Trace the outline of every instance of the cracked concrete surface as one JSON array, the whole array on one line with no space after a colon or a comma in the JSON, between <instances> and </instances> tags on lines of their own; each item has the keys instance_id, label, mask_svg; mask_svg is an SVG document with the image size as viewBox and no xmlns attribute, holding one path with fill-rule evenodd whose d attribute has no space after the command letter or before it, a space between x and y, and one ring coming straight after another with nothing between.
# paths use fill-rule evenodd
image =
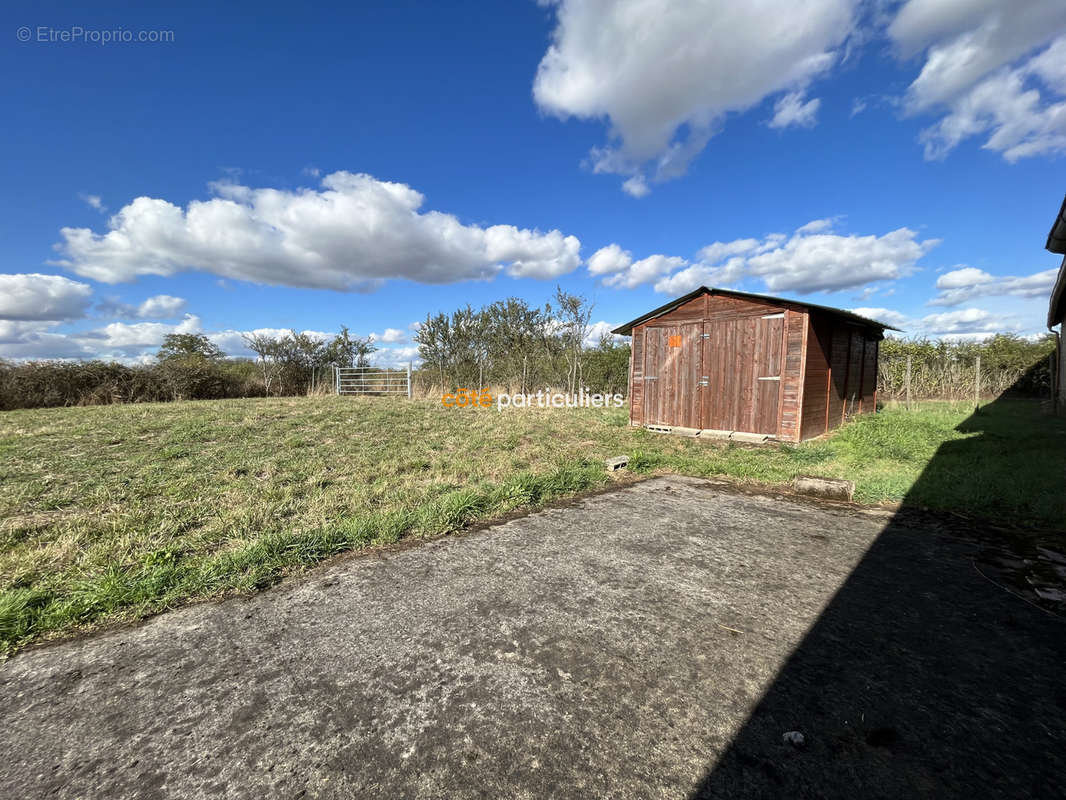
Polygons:
<instances>
[{"instance_id":1,"label":"cracked concrete surface","mask_svg":"<svg viewBox=\"0 0 1066 800\"><path fill-rule=\"evenodd\" d=\"M695 792L733 794L741 778L725 774L718 786L714 770L783 666L885 527L887 517L741 493L700 480L665 476L464 535L406 549L345 559L257 596L184 608L132 628L25 652L0 667L0 796L25 798L284 797L682 797ZM759 763L796 758L773 727L750 768L766 786L788 787ZM819 757L819 720L802 718L810 757ZM972 588L987 602L995 588L975 578ZM903 531L893 535L940 542L939 534Z\"/></svg>"}]
</instances>

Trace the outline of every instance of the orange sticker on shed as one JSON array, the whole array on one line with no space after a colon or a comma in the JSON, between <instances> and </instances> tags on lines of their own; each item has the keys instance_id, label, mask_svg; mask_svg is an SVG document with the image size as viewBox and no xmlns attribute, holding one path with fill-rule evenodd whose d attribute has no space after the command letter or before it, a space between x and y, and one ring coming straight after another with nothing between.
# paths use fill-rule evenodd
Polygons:
<instances>
[{"instance_id":1,"label":"orange sticker on shed","mask_svg":"<svg viewBox=\"0 0 1066 800\"><path fill-rule=\"evenodd\" d=\"M682 335L670 335L668 338L668 347L680 347L682 343Z\"/></svg>"}]
</instances>

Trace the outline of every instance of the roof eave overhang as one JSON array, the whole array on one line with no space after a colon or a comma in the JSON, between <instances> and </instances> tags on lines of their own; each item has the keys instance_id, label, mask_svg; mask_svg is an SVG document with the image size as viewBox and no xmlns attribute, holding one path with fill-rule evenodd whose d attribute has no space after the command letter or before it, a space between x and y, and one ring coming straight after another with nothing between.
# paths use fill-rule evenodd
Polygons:
<instances>
[{"instance_id":1,"label":"roof eave overhang","mask_svg":"<svg viewBox=\"0 0 1066 800\"><path fill-rule=\"evenodd\" d=\"M882 333L886 330L901 332L898 328L839 309L769 296L731 290L702 286L691 292L665 304L631 321L612 330L612 333L620 335L631 335L632 329L637 326L663 315L702 294L719 294L770 301L788 307L802 309L822 311L853 323L880 329Z\"/></svg>"}]
</instances>

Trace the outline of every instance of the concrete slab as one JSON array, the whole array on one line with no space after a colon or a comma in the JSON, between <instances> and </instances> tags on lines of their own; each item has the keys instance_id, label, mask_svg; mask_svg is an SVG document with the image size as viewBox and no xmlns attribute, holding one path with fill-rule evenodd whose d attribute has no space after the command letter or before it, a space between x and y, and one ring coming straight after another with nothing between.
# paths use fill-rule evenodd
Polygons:
<instances>
[{"instance_id":1,"label":"concrete slab","mask_svg":"<svg viewBox=\"0 0 1066 800\"><path fill-rule=\"evenodd\" d=\"M1066 769L1061 664L1066 662L1062 624L982 579L969 563L969 544L918 521L886 523L885 516L741 493L693 479L659 478L465 535L347 560L255 597L189 607L135 628L22 653L0 668L0 796L13 798L318 797L474 798L754 796L1034 796L1047 793ZM790 731L803 734L802 749L782 740Z\"/></svg>"}]
</instances>

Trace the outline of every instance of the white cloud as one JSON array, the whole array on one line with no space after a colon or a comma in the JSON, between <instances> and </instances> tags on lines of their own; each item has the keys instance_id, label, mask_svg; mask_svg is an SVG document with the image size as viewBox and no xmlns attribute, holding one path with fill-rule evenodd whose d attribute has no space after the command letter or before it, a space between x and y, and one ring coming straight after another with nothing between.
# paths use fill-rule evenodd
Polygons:
<instances>
[{"instance_id":1,"label":"white cloud","mask_svg":"<svg viewBox=\"0 0 1066 800\"><path fill-rule=\"evenodd\" d=\"M588 271L594 275L600 275L618 272L630 266L633 260L630 252L622 250L619 245L612 243L596 251L588 260Z\"/></svg>"},{"instance_id":2,"label":"white cloud","mask_svg":"<svg viewBox=\"0 0 1066 800\"><path fill-rule=\"evenodd\" d=\"M413 366L417 367L420 363L417 345L402 347L381 348L370 356L370 361L373 366L403 369L406 368L409 362L413 362Z\"/></svg>"},{"instance_id":3,"label":"white cloud","mask_svg":"<svg viewBox=\"0 0 1066 800\"><path fill-rule=\"evenodd\" d=\"M550 46L539 64L532 91L539 108L561 117L606 120L609 125L608 145L592 150L591 159L593 170L627 176L626 191L637 196L647 192L647 177L660 182L683 174L730 112L744 111L779 91L798 91L829 69L840 56L840 48L854 28L856 0L812 0L801 5L787 0L766 0L760 3L672 3L667 0L619 0L609 3L586 0L560 0L554 4L557 21Z\"/></svg>"},{"instance_id":4,"label":"white cloud","mask_svg":"<svg viewBox=\"0 0 1066 800\"><path fill-rule=\"evenodd\" d=\"M640 285L651 282L663 275L686 264L685 260L679 257L673 257L657 254L634 262L624 269L608 277L603 280L604 285L616 288L633 288Z\"/></svg>"},{"instance_id":5,"label":"white cloud","mask_svg":"<svg viewBox=\"0 0 1066 800\"><path fill-rule=\"evenodd\" d=\"M0 320L47 320L58 321L76 319L84 317L93 292L89 285L60 276L33 273L29 274L0 274Z\"/></svg>"},{"instance_id":6,"label":"white cloud","mask_svg":"<svg viewBox=\"0 0 1066 800\"><path fill-rule=\"evenodd\" d=\"M767 123L770 128L782 129L792 126L807 128L813 127L816 123L817 112L820 106L821 100L817 98L806 100L804 91L800 90L786 94L777 100L774 107L774 115Z\"/></svg>"},{"instance_id":7,"label":"white cloud","mask_svg":"<svg viewBox=\"0 0 1066 800\"><path fill-rule=\"evenodd\" d=\"M393 328L386 328L383 333L379 337L375 335L375 339L384 343L400 343L406 341L406 334L401 330Z\"/></svg>"},{"instance_id":8,"label":"white cloud","mask_svg":"<svg viewBox=\"0 0 1066 800\"><path fill-rule=\"evenodd\" d=\"M981 334L988 335L1009 330L1018 330L1020 326L1010 320L1007 316L994 314L986 310L977 308L968 308L961 310L929 315L921 318L921 325L925 333L932 336L959 335L957 334L974 335Z\"/></svg>"},{"instance_id":9,"label":"white cloud","mask_svg":"<svg viewBox=\"0 0 1066 800\"><path fill-rule=\"evenodd\" d=\"M980 296L1013 296L1027 298L1048 297L1057 277L1058 269L1050 269L1027 276L994 276L987 272L973 267L963 267L943 274L937 279L936 286L940 293L927 303L932 306L954 306Z\"/></svg>"},{"instance_id":10,"label":"white cloud","mask_svg":"<svg viewBox=\"0 0 1066 800\"><path fill-rule=\"evenodd\" d=\"M849 309L852 313L902 329L908 324L908 317L903 313L890 309L878 307L861 307Z\"/></svg>"},{"instance_id":11,"label":"white cloud","mask_svg":"<svg viewBox=\"0 0 1066 800\"><path fill-rule=\"evenodd\" d=\"M137 317L151 319L166 319L176 317L184 311L187 305L185 299L168 295L157 295L147 299L141 303L137 310Z\"/></svg>"},{"instance_id":12,"label":"white cloud","mask_svg":"<svg viewBox=\"0 0 1066 800\"><path fill-rule=\"evenodd\" d=\"M127 352L134 349L161 346L166 335L173 333L202 333L201 321L198 316L187 314L181 323L173 325L164 323L146 322L129 324L120 322L114 322L92 331L74 336L75 339L90 340L100 349L106 351L120 351Z\"/></svg>"},{"instance_id":13,"label":"white cloud","mask_svg":"<svg viewBox=\"0 0 1066 800\"><path fill-rule=\"evenodd\" d=\"M638 174L630 177L622 183L622 190L634 198L640 198L648 195L651 191L643 174Z\"/></svg>"},{"instance_id":14,"label":"white cloud","mask_svg":"<svg viewBox=\"0 0 1066 800\"><path fill-rule=\"evenodd\" d=\"M795 233L803 234L820 233L831 229L836 221L833 217L813 220L797 228Z\"/></svg>"},{"instance_id":15,"label":"white cloud","mask_svg":"<svg viewBox=\"0 0 1066 800\"><path fill-rule=\"evenodd\" d=\"M369 175L338 172L323 177L320 190L255 189L232 183L213 183L214 198L191 202L185 210L160 198L138 197L111 218L108 232L99 234L87 228L63 228L59 249L65 257L57 263L85 276L109 283L131 280L140 275L171 275L184 270L202 270L225 277L265 284L342 290L378 288L389 277L435 284L494 277L502 268L513 277L552 278L578 267L580 240L555 230L544 233L503 224L484 227L462 224L455 216L435 211L419 211L425 198L406 184L379 181Z\"/></svg>"},{"instance_id":16,"label":"white cloud","mask_svg":"<svg viewBox=\"0 0 1066 800\"><path fill-rule=\"evenodd\" d=\"M15 359L92 359L115 360L127 363L137 363L161 345L166 335L172 333L201 333L201 320L193 315L186 315L183 321L177 324L151 323L147 322L131 324L116 322L97 329L70 333L57 333L51 330L57 323L26 322L0 323L0 358Z\"/></svg>"},{"instance_id":17,"label":"white cloud","mask_svg":"<svg viewBox=\"0 0 1066 800\"><path fill-rule=\"evenodd\" d=\"M733 258L726 265L717 267L702 263L693 264L671 275L664 277L655 283L655 291L669 295L683 295L701 286L729 288L739 279L744 263L743 258Z\"/></svg>"},{"instance_id":18,"label":"white cloud","mask_svg":"<svg viewBox=\"0 0 1066 800\"><path fill-rule=\"evenodd\" d=\"M584 347L589 348L593 348L599 346L604 337L616 343L622 343L626 341L626 337L611 333L612 329L618 326L616 323L610 323L602 320L591 324L587 334L583 342Z\"/></svg>"},{"instance_id":19,"label":"white cloud","mask_svg":"<svg viewBox=\"0 0 1066 800\"><path fill-rule=\"evenodd\" d=\"M131 318L152 319L172 319L178 317L185 311L187 304L185 299L168 295L157 295L148 298L138 305L127 304L113 298L101 302L96 308L99 313L106 316Z\"/></svg>"},{"instance_id":20,"label":"white cloud","mask_svg":"<svg viewBox=\"0 0 1066 800\"><path fill-rule=\"evenodd\" d=\"M780 234L769 234L761 240L739 239L732 242L716 242L700 251L698 262L658 280L655 285L656 291L676 295L690 291L701 285L727 286L745 278L758 278L772 292L788 291L805 294L817 291L833 291L862 286L872 282L904 277L914 271L917 260L938 243L935 239L919 240L915 231L905 227L882 235L844 235L827 232L832 220L815 220L800 227L790 238Z\"/></svg>"},{"instance_id":21,"label":"white cloud","mask_svg":"<svg viewBox=\"0 0 1066 800\"><path fill-rule=\"evenodd\" d=\"M1032 155L1066 152L1066 102L1050 102L1046 94L1063 95L1066 60L1066 4L1059 0L1013 0L1010 4L994 0L911 0L903 5L887 31L903 58L923 52L925 61L920 73L907 90L903 109L910 114L940 112L945 116L921 133L927 159L942 158L965 138L987 136L982 147L999 152L1010 162Z\"/></svg>"},{"instance_id":22,"label":"white cloud","mask_svg":"<svg viewBox=\"0 0 1066 800\"><path fill-rule=\"evenodd\" d=\"M760 240L749 238L723 242L717 241L702 248L697 254L702 261L709 263L717 263L726 258L755 250L761 245Z\"/></svg>"},{"instance_id":23,"label":"white cloud","mask_svg":"<svg viewBox=\"0 0 1066 800\"><path fill-rule=\"evenodd\" d=\"M106 212L107 208L102 201L102 198L98 195L82 193L79 196L89 207L101 212Z\"/></svg>"}]
</instances>

